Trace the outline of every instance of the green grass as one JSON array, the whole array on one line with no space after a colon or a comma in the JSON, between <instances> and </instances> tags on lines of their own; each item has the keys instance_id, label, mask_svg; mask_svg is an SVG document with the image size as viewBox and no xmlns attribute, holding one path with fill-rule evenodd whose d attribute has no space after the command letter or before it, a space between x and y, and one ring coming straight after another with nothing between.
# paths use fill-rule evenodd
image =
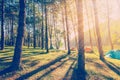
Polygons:
<instances>
[{"instance_id":1,"label":"green grass","mask_svg":"<svg viewBox=\"0 0 120 80\"><path fill-rule=\"evenodd\" d=\"M52 50L50 50L49 54L45 53L45 50L42 50L38 48L35 49L31 48L27 49L29 48L24 47L23 49L22 56L22 64L26 66L24 67L30 68L28 67L32 68L30 67L38 65L43 65L49 62L62 55L65 55L66 53L66 51ZM15 50L11 47L6 47L5 50L1 51L0 52L0 70L2 70L8 67L11 63L14 51L12 50Z\"/></svg>"},{"instance_id":2,"label":"green grass","mask_svg":"<svg viewBox=\"0 0 120 80\"><path fill-rule=\"evenodd\" d=\"M73 54L72 55L65 57L61 59L53 64L42 70L40 70L40 67L44 65L48 64L52 61L56 60L57 59L61 57L59 56L64 56L68 53L66 51L56 50L49 50L51 51L47 54L46 55L45 50L42 50L38 48L35 49L31 48L29 49L25 47L23 49L22 57L22 61L23 69L17 71L12 73L9 73L0 77L0 79L6 80L6 79L10 80L14 80L22 76L27 74L27 77L29 74L28 80L34 80L38 79L43 80L50 80L48 79L55 80L61 80L65 79L66 80L70 80L70 79L74 73L73 72L73 71L76 67L75 66L77 58L77 55L75 51L71 53ZM103 61L99 60L99 56L98 52L96 48L94 48L94 53L85 53L85 66L87 74L87 80L120 80L120 76L118 72L120 72L120 60L107 58L105 56L106 62L101 62ZM0 52L0 71L6 68L11 65L12 57L14 52L12 47L6 47L5 50L1 51ZM105 47L104 46L104 51L109 51L109 48Z\"/></svg>"},{"instance_id":3,"label":"green grass","mask_svg":"<svg viewBox=\"0 0 120 80\"><path fill-rule=\"evenodd\" d=\"M89 75L88 77L90 80L95 79L99 80L97 79L102 80L120 80L120 75L116 73L113 69L113 68L112 69L108 67L105 63L99 60L99 57L94 54L88 54L88 53L84 56L86 56L86 70ZM113 59L107 58L105 58L109 65L110 63L111 67L114 67L115 69L119 70L120 73L120 60Z\"/></svg>"},{"instance_id":4,"label":"green grass","mask_svg":"<svg viewBox=\"0 0 120 80\"><path fill-rule=\"evenodd\" d=\"M120 80L120 60L114 59L109 58L105 57L106 62L104 62L100 60L99 59L99 54L97 48L94 48L94 53L93 54L87 53L85 54L86 60L86 70L88 74L89 74L87 78L90 80L99 80L97 79L102 80ZM110 47L106 46L103 46L104 54L110 50ZM117 46L115 46L115 49L119 49L119 47Z\"/></svg>"}]
</instances>

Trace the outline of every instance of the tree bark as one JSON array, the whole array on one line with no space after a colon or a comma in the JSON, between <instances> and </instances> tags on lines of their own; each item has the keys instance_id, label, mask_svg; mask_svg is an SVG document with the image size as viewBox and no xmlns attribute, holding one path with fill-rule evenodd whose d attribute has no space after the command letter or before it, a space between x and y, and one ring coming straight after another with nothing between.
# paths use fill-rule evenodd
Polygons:
<instances>
[{"instance_id":1,"label":"tree bark","mask_svg":"<svg viewBox=\"0 0 120 80\"><path fill-rule=\"evenodd\" d=\"M66 0L64 0L65 5L64 6L65 12L65 16L66 26L67 38L67 42L68 52L66 53L70 54L71 53L70 49L70 45L69 34L69 33L68 20L67 9L67 5Z\"/></svg>"},{"instance_id":2,"label":"tree bark","mask_svg":"<svg viewBox=\"0 0 120 80\"><path fill-rule=\"evenodd\" d=\"M19 12L19 20L17 32L18 32L17 35L16 42L15 46L13 59L12 64L12 68L17 69L20 67L21 61L22 48L23 44L24 36L25 22L25 1L27 0L19 0L20 9Z\"/></svg>"},{"instance_id":3,"label":"tree bark","mask_svg":"<svg viewBox=\"0 0 120 80\"><path fill-rule=\"evenodd\" d=\"M63 7L62 13L62 17L63 27L64 35L64 39L65 51L67 49L66 40L66 32L65 25L65 21L64 14L65 16L64 12L64 8Z\"/></svg>"},{"instance_id":4,"label":"tree bark","mask_svg":"<svg viewBox=\"0 0 120 80\"><path fill-rule=\"evenodd\" d=\"M50 42L50 49L53 49L52 41L52 37L53 33L52 35L53 31L53 27L51 23L53 23L53 21L51 13L49 12L48 20L49 30L48 28Z\"/></svg>"},{"instance_id":5,"label":"tree bark","mask_svg":"<svg viewBox=\"0 0 120 80\"><path fill-rule=\"evenodd\" d=\"M1 13L2 11L1 18L1 50L5 49L4 48L4 0L2 0L2 6L1 4L2 9Z\"/></svg>"},{"instance_id":6,"label":"tree bark","mask_svg":"<svg viewBox=\"0 0 120 80\"><path fill-rule=\"evenodd\" d=\"M45 27L46 25L45 30L45 38L46 44L45 42L46 53L50 52L49 51L48 46L48 31L47 18L47 12L46 3L45 6Z\"/></svg>"},{"instance_id":7,"label":"tree bark","mask_svg":"<svg viewBox=\"0 0 120 80\"><path fill-rule=\"evenodd\" d=\"M14 28L13 27L14 23L13 19L14 21L13 15L11 19L12 23L11 21L12 25L11 26L11 46L14 46Z\"/></svg>"},{"instance_id":8,"label":"tree bark","mask_svg":"<svg viewBox=\"0 0 120 80\"><path fill-rule=\"evenodd\" d=\"M72 15L72 14L70 16L72 20L73 29L75 37L75 43L76 49L78 45L77 44L77 35L75 26L74 19ZM72 11L70 9L70 13L72 13Z\"/></svg>"},{"instance_id":9,"label":"tree bark","mask_svg":"<svg viewBox=\"0 0 120 80\"><path fill-rule=\"evenodd\" d=\"M100 33L98 21L98 15L97 11L96 0L92 0L93 4L94 11L95 19L95 25L97 38L98 44L98 48L100 56L100 60L104 60L104 56L102 46L101 36Z\"/></svg>"},{"instance_id":10,"label":"tree bark","mask_svg":"<svg viewBox=\"0 0 120 80\"><path fill-rule=\"evenodd\" d=\"M41 45L41 39L40 41L41 36L41 32L40 27L39 25L39 29L38 40L38 47L41 47L40 43Z\"/></svg>"},{"instance_id":11,"label":"tree bark","mask_svg":"<svg viewBox=\"0 0 120 80\"><path fill-rule=\"evenodd\" d=\"M108 35L110 42L111 48L113 51L113 48L114 50L112 41L111 37L110 24L109 11L109 5L108 0L107 1L107 13L108 25Z\"/></svg>"},{"instance_id":12,"label":"tree bark","mask_svg":"<svg viewBox=\"0 0 120 80\"><path fill-rule=\"evenodd\" d=\"M85 80L85 74L86 76L85 69L85 60L84 47L84 27L83 23L84 25L83 20L83 0L77 0L76 3L77 7L77 11L78 23L78 62L77 60L78 65L77 74L77 80Z\"/></svg>"},{"instance_id":13,"label":"tree bark","mask_svg":"<svg viewBox=\"0 0 120 80\"><path fill-rule=\"evenodd\" d=\"M44 15L43 3L41 5L42 11L42 22L41 35L41 47L43 50L44 46L44 24L43 19L44 19L43 15ZM44 1L42 0L42 2Z\"/></svg>"},{"instance_id":14,"label":"tree bark","mask_svg":"<svg viewBox=\"0 0 120 80\"><path fill-rule=\"evenodd\" d=\"M28 39L27 41L28 45L28 49L30 46L30 32L28 32L27 40Z\"/></svg>"},{"instance_id":15,"label":"tree bark","mask_svg":"<svg viewBox=\"0 0 120 80\"><path fill-rule=\"evenodd\" d=\"M36 27L35 23L36 25L35 21L36 23L35 18L35 4L34 0L33 1L33 16L34 20L33 25L33 41L34 39L33 43L33 47L36 48L36 32L35 31Z\"/></svg>"},{"instance_id":16,"label":"tree bark","mask_svg":"<svg viewBox=\"0 0 120 80\"><path fill-rule=\"evenodd\" d=\"M87 19L88 21L87 20L88 24L89 33L90 45L93 50L92 38L91 35L90 23L89 20L89 16L87 7L87 3L86 0L85 1L85 6Z\"/></svg>"},{"instance_id":17,"label":"tree bark","mask_svg":"<svg viewBox=\"0 0 120 80\"><path fill-rule=\"evenodd\" d=\"M56 26L57 20L55 18L55 12L53 15L54 27L53 25L54 29L53 27L54 31L54 34L55 38L54 36L55 42L56 49L58 49L57 42L57 37Z\"/></svg>"}]
</instances>

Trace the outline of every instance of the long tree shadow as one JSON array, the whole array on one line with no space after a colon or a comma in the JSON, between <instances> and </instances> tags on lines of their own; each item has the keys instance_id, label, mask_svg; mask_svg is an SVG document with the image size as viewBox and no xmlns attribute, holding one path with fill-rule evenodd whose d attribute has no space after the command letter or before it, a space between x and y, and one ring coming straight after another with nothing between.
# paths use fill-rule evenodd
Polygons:
<instances>
[{"instance_id":1,"label":"long tree shadow","mask_svg":"<svg viewBox=\"0 0 120 80\"><path fill-rule=\"evenodd\" d=\"M63 64L69 60L73 60L73 61L68 70L65 76L66 77L67 77L71 69L73 69L76 59L77 58L69 57L69 59L62 61L59 65L54 68L53 68L38 78L37 80L41 80L41 79L49 74L55 70L59 67L63 65ZM63 78L63 80L64 80L64 79Z\"/></svg>"},{"instance_id":2,"label":"long tree shadow","mask_svg":"<svg viewBox=\"0 0 120 80\"><path fill-rule=\"evenodd\" d=\"M0 63L2 61L11 60L12 58L12 56L6 56L8 57L4 57L0 58Z\"/></svg>"},{"instance_id":3,"label":"long tree shadow","mask_svg":"<svg viewBox=\"0 0 120 80\"><path fill-rule=\"evenodd\" d=\"M49 74L55 70L59 67L63 65L63 64L69 60L69 59L62 61L59 65L53 68L45 73L36 80L41 80L41 79Z\"/></svg>"},{"instance_id":4,"label":"long tree shadow","mask_svg":"<svg viewBox=\"0 0 120 80\"><path fill-rule=\"evenodd\" d=\"M20 77L15 80L22 80L26 79L39 72L49 67L57 62L62 61L60 60L67 57L67 53L66 55L63 55L50 62L49 63L42 66L38 68L37 69L30 72L21 76L22 77Z\"/></svg>"},{"instance_id":5,"label":"long tree shadow","mask_svg":"<svg viewBox=\"0 0 120 80\"><path fill-rule=\"evenodd\" d=\"M114 64L113 63L108 61L110 64L114 66L120 70L120 65L119 67Z\"/></svg>"},{"instance_id":6,"label":"long tree shadow","mask_svg":"<svg viewBox=\"0 0 120 80\"><path fill-rule=\"evenodd\" d=\"M77 65L76 63L72 73L70 80L77 80L77 69L75 68Z\"/></svg>"},{"instance_id":7,"label":"long tree shadow","mask_svg":"<svg viewBox=\"0 0 120 80\"><path fill-rule=\"evenodd\" d=\"M4 76L2 75L12 72L14 73L16 70L11 66L9 66L9 67L1 71L0 72L0 76Z\"/></svg>"},{"instance_id":8,"label":"long tree shadow","mask_svg":"<svg viewBox=\"0 0 120 80\"><path fill-rule=\"evenodd\" d=\"M48 54L45 52L31 52L28 54L22 54L23 59L25 57L27 57L39 55Z\"/></svg>"},{"instance_id":9,"label":"long tree shadow","mask_svg":"<svg viewBox=\"0 0 120 80\"><path fill-rule=\"evenodd\" d=\"M77 63L76 63L74 68L70 79L68 80L82 80L77 78L79 77L77 76L81 76L78 74L77 66ZM89 74L85 71L83 74L85 75L85 77ZM66 80L67 80L67 79L66 78Z\"/></svg>"},{"instance_id":10,"label":"long tree shadow","mask_svg":"<svg viewBox=\"0 0 120 80\"><path fill-rule=\"evenodd\" d=\"M4 57L0 58L0 73L1 75L1 71L5 68L7 67L12 63L8 60L11 60L11 56L9 57Z\"/></svg>"},{"instance_id":11,"label":"long tree shadow","mask_svg":"<svg viewBox=\"0 0 120 80\"><path fill-rule=\"evenodd\" d=\"M69 80L70 79L72 74L71 74L74 69L76 60L74 60L72 64L70 66L63 79L64 80Z\"/></svg>"},{"instance_id":12,"label":"long tree shadow","mask_svg":"<svg viewBox=\"0 0 120 80\"><path fill-rule=\"evenodd\" d=\"M10 56L0 58L0 65L2 68L2 66L6 69L2 70L1 68L0 73L0 76L4 75L4 74L16 71L15 69L14 71L14 68L10 66L11 62L5 62L8 60L12 60L12 57L14 56L8 55ZM39 54L43 55L41 54L46 54L46 52L42 52L36 53L38 52L34 52L30 54L24 54L22 55L24 59L24 57L29 57L35 55L41 55ZM12 50L11 48L9 51L4 51L5 52L2 51L5 55L6 53L7 52L8 52ZM35 64L30 65L33 66L38 63L34 62ZM62 57L63 57L63 56L62 55ZM58 59L59 59L59 58L58 57ZM57 60L57 59L56 58L56 60ZM22 60L22 62L23 62L23 61ZM54 61L53 60L53 62L54 62ZM51 61L51 63L52 63L52 62Z\"/></svg>"},{"instance_id":13,"label":"long tree shadow","mask_svg":"<svg viewBox=\"0 0 120 80\"><path fill-rule=\"evenodd\" d=\"M120 69L109 62L105 60L102 61L113 71L117 74L120 75Z\"/></svg>"},{"instance_id":14,"label":"long tree shadow","mask_svg":"<svg viewBox=\"0 0 120 80\"><path fill-rule=\"evenodd\" d=\"M0 51L0 54L7 54L12 51L14 50L12 49L8 49L10 50Z\"/></svg>"}]
</instances>

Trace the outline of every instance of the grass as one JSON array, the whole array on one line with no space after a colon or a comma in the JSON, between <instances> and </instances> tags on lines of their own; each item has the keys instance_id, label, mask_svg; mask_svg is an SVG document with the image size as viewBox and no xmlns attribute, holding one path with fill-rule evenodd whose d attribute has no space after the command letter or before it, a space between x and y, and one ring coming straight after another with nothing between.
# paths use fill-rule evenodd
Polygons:
<instances>
[{"instance_id":1,"label":"grass","mask_svg":"<svg viewBox=\"0 0 120 80\"><path fill-rule=\"evenodd\" d=\"M49 54L45 53L45 50L42 50L38 48L34 49L33 48L27 49L29 48L23 48L22 61L22 63L26 65L27 66L31 66L31 67L38 63L39 63L39 60L41 64L44 64L50 61L50 60L54 60L53 59L60 56L61 55L65 54L67 52L63 51L59 51L59 49L57 52L53 50L52 51L51 49ZM0 61L3 61L0 63L1 65L1 67L4 67L2 68L0 68L1 71L2 69L7 67L9 66L5 64L4 66L4 64L2 65L2 63L8 63L6 62L11 63L14 51L13 53L13 51L14 49L10 47L9 47L5 48L5 50L1 51L0 52Z\"/></svg>"},{"instance_id":2,"label":"grass","mask_svg":"<svg viewBox=\"0 0 120 80\"><path fill-rule=\"evenodd\" d=\"M22 80L26 79L31 80L75 80L75 74L74 72L76 68L76 65L77 55L75 51L70 55L68 56L66 51L56 50L50 50L49 54L46 54L45 51L38 48L35 49L31 48L29 49L25 47L23 49L22 59L23 69L19 70L15 72L8 73L4 75L3 74L0 78L0 80L4 79L3 80ZM120 60L115 59L105 58L107 60L104 62L100 60L99 59L99 55L95 47L94 53L85 53L85 66L87 74L87 80L120 80ZM13 52L14 49L11 47L6 47L5 50L1 51L0 52L0 71L10 66L12 60ZM105 50L106 52L110 49L104 48L107 50Z\"/></svg>"},{"instance_id":3,"label":"grass","mask_svg":"<svg viewBox=\"0 0 120 80\"><path fill-rule=\"evenodd\" d=\"M99 59L99 54L96 47L95 49L94 47L94 53L92 54L87 53L85 54L86 60L86 70L88 74L87 78L90 80L95 80L93 79L98 80L120 80L120 60L108 58L106 56L105 59L106 61L105 62L100 60ZM104 53L108 52L110 49L111 48L107 46L103 46ZM115 49L119 49L119 47L117 46L115 46Z\"/></svg>"},{"instance_id":4,"label":"grass","mask_svg":"<svg viewBox=\"0 0 120 80\"><path fill-rule=\"evenodd\" d=\"M86 70L89 75L88 76L89 80L93 80L94 79L99 80L97 79L102 80L120 80L120 75L115 72L117 71L112 70L114 69L114 68L117 69L119 70L119 73L120 73L120 60L113 59L107 58L106 59L106 60L108 63L109 64L112 66L111 67L115 67L113 68L113 69L110 68L109 67L106 63L103 62L99 60L99 57L93 54L87 54L84 56L88 57L86 59ZM111 63L114 64L112 65L111 64ZM114 66L118 66L116 67Z\"/></svg>"}]
</instances>

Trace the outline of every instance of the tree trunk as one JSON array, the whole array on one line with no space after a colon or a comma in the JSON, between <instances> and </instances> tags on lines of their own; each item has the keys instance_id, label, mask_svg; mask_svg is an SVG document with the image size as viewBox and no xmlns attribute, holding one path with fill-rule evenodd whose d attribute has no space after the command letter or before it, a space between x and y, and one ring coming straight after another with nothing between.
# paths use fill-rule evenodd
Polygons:
<instances>
[{"instance_id":1,"label":"tree trunk","mask_svg":"<svg viewBox=\"0 0 120 80\"><path fill-rule=\"evenodd\" d=\"M54 36L55 42L56 49L58 49L57 46L57 38L56 25L55 14L53 14L53 18L54 26L53 25L54 29L54 34L55 38Z\"/></svg>"},{"instance_id":2,"label":"tree trunk","mask_svg":"<svg viewBox=\"0 0 120 80\"><path fill-rule=\"evenodd\" d=\"M46 3L45 6L45 27L46 25L45 32L45 39L46 43L45 44L46 52L48 53L49 52L48 45L48 31L47 18L47 12Z\"/></svg>"},{"instance_id":3,"label":"tree trunk","mask_svg":"<svg viewBox=\"0 0 120 80\"><path fill-rule=\"evenodd\" d=\"M83 23L84 25L83 20L83 0L78 0L76 1L77 9L78 23L78 63L77 76L77 80L85 80L85 61L84 48L84 27Z\"/></svg>"},{"instance_id":4,"label":"tree trunk","mask_svg":"<svg viewBox=\"0 0 120 80\"><path fill-rule=\"evenodd\" d=\"M28 41L27 39L28 45L28 49L30 46L30 32L28 32L28 37L27 35Z\"/></svg>"},{"instance_id":5,"label":"tree trunk","mask_svg":"<svg viewBox=\"0 0 120 80\"><path fill-rule=\"evenodd\" d=\"M43 50L44 46L44 24L43 19L44 19L43 15L44 15L43 3L41 5L42 11L42 22L41 35L41 47ZM44 1L42 0L42 2Z\"/></svg>"},{"instance_id":6,"label":"tree trunk","mask_svg":"<svg viewBox=\"0 0 120 80\"><path fill-rule=\"evenodd\" d=\"M92 0L93 4L94 11L95 19L95 25L97 38L98 44L98 48L100 55L100 60L104 60L104 56L102 46L101 36L100 33L98 21L98 16L97 11L96 0Z\"/></svg>"},{"instance_id":7,"label":"tree trunk","mask_svg":"<svg viewBox=\"0 0 120 80\"><path fill-rule=\"evenodd\" d=\"M69 55L71 53L70 48L70 44L69 35L69 31L68 20L67 9L67 5L66 0L64 0L65 6L64 4L65 14L66 27L67 37L67 41L68 53Z\"/></svg>"},{"instance_id":8,"label":"tree trunk","mask_svg":"<svg viewBox=\"0 0 120 80\"><path fill-rule=\"evenodd\" d=\"M33 43L33 47L36 48L36 32L35 31L36 27L35 23L36 25L35 20L35 4L34 0L33 1L33 16L34 20L33 25L33 41L34 39Z\"/></svg>"},{"instance_id":9,"label":"tree trunk","mask_svg":"<svg viewBox=\"0 0 120 80\"><path fill-rule=\"evenodd\" d=\"M53 49L52 40L52 32L53 30L51 26L49 33L50 31L49 37L50 35L50 49Z\"/></svg>"},{"instance_id":10,"label":"tree trunk","mask_svg":"<svg viewBox=\"0 0 120 80\"><path fill-rule=\"evenodd\" d=\"M40 41L41 35L40 27L39 25L39 29L38 40L38 47L41 47L40 43L41 45L41 39Z\"/></svg>"},{"instance_id":11,"label":"tree trunk","mask_svg":"<svg viewBox=\"0 0 120 80\"><path fill-rule=\"evenodd\" d=\"M2 6L1 4L2 9L1 13L2 11L1 18L1 50L5 49L4 48L4 0L2 0Z\"/></svg>"},{"instance_id":12,"label":"tree trunk","mask_svg":"<svg viewBox=\"0 0 120 80\"><path fill-rule=\"evenodd\" d=\"M89 33L90 45L93 50L92 40L90 27L89 16L87 7L87 3L86 0L85 1L85 6L87 19L88 21L87 20L88 24Z\"/></svg>"},{"instance_id":13,"label":"tree trunk","mask_svg":"<svg viewBox=\"0 0 120 80\"><path fill-rule=\"evenodd\" d=\"M53 22L53 21L51 13L49 15L48 23L49 27L49 31L48 29L49 33L50 45L50 49L53 49L52 41L52 37L53 33L52 35L53 31L53 27L51 23Z\"/></svg>"},{"instance_id":14,"label":"tree trunk","mask_svg":"<svg viewBox=\"0 0 120 80\"><path fill-rule=\"evenodd\" d=\"M16 42L15 46L13 59L12 64L12 68L17 69L20 67L21 60L22 48L24 37L25 21L25 0L19 0L20 9L19 14L19 20L17 32L18 32L17 35Z\"/></svg>"},{"instance_id":15,"label":"tree trunk","mask_svg":"<svg viewBox=\"0 0 120 80\"><path fill-rule=\"evenodd\" d=\"M77 44L77 35L75 27L74 19L72 15L72 14L70 16L72 20L73 29L75 37L75 43L76 49L78 45ZM70 13L72 13L72 11L70 9Z\"/></svg>"},{"instance_id":16,"label":"tree trunk","mask_svg":"<svg viewBox=\"0 0 120 80\"><path fill-rule=\"evenodd\" d=\"M66 32L65 25L65 21L64 14L65 16L64 11L64 7L62 11L62 17L63 27L64 35L63 33L64 37L64 39L65 51L67 49L66 40Z\"/></svg>"},{"instance_id":17,"label":"tree trunk","mask_svg":"<svg viewBox=\"0 0 120 80\"><path fill-rule=\"evenodd\" d=\"M7 39L6 45L8 45L9 47L10 38L9 34L10 36L10 23L11 25L10 20L8 20L8 28L7 32L8 36L8 41Z\"/></svg>"},{"instance_id":18,"label":"tree trunk","mask_svg":"<svg viewBox=\"0 0 120 80\"><path fill-rule=\"evenodd\" d=\"M94 38L95 42L94 40L94 45L96 45L98 49L98 46L96 33L95 26L94 15L93 10L94 12L93 7L91 7L91 22L94 22L92 24L93 28ZM92 4L92 1L91 2Z\"/></svg>"},{"instance_id":19,"label":"tree trunk","mask_svg":"<svg viewBox=\"0 0 120 80\"><path fill-rule=\"evenodd\" d=\"M111 37L110 24L109 11L109 5L108 0L107 1L107 13L108 25L108 35L110 42L111 48L113 51L113 45Z\"/></svg>"},{"instance_id":20,"label":"tree trunk","mask_svg":"<svg viewBox=\"0 0 120 80\"><path fill-rule=\"evenodd\" d=\"M13 30L14 20L13 22L14 19L12 15L11 22L12 20L11 31L11 46L14 46L14 28Z\"/></svg>"}]
</instances>

